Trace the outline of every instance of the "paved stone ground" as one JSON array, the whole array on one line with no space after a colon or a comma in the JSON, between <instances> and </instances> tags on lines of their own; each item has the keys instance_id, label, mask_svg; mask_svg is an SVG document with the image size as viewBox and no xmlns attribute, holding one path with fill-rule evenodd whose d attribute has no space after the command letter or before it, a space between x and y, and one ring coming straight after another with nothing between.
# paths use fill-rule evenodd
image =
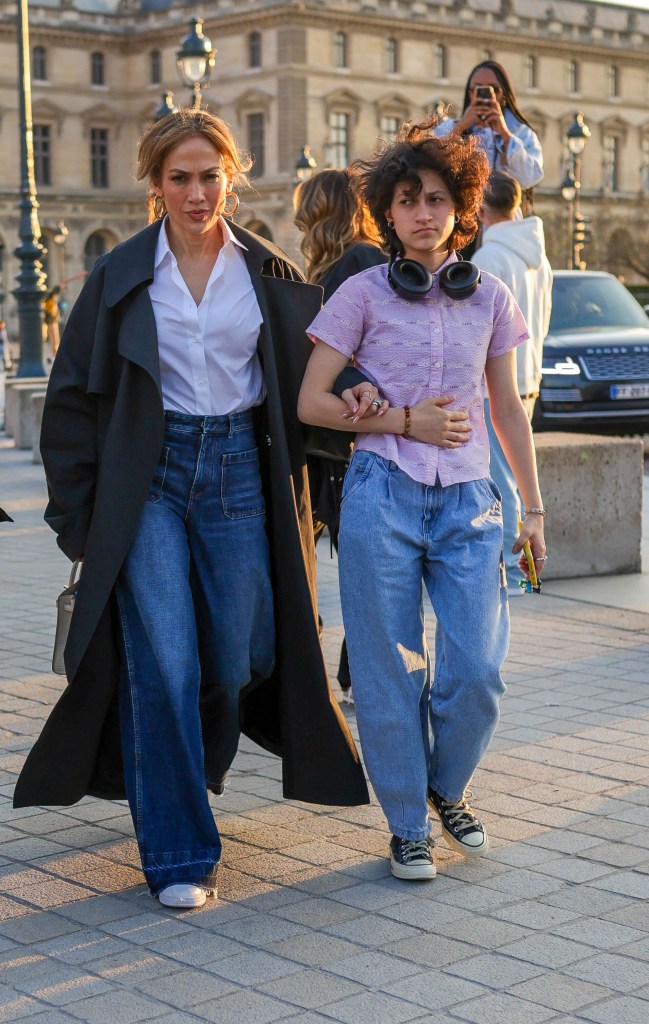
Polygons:
<instances>
[{"instance_id":1,"label":"paved stone ground","mask_svg":"<svg viewBox=\"0 0 649 1024\"><path fill-rule=\"evenodd\" d=\"M11 810L15 774L63 683L49 672L56 594L66 581L68 565L42 521L44 489L41 469L0 439L0 503L11 509L17 523L0 528L0 1022L28 1018L36 1024L118 1024L154 1020L163 1024L266 1022L373 1024L468 1022L483 1024L534 1024L546 1021L646 1024L649 1019L649 616L557 596L512 601L513 638L506 673L509 688L498 733L473 782L474 800L493 838L490 858L469 864L437 841L438 878L429 884L395 881L387 870L385 825L377 805L352 809L325 808L281 801L278 760L244 741L226 793L213 804L225 841L219 901L182 915L162 908L144 888L126 806L89 799L71 808ZM335 672L341 632L334 566L323 543L320 576L327 659Z\"/></svg>"}]
</instances>

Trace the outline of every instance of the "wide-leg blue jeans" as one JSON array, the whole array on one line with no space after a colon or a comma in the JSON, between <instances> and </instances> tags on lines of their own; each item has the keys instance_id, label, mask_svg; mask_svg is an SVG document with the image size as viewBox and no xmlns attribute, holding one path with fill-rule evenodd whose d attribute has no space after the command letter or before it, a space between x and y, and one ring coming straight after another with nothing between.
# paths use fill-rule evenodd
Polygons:
<instances>
[{"instance_id":1,"label":"wide-leg blue jeans","mask_svg":"<svg viewBox=\"0 0 649 1024\"><path fill-rule=\"evenodd\" d=\"M459 799L487 748L498 721L500 699L505 689L501 673L509 642L509 619L505 573L502 561L503 534L500 495L489 477L445 487L418 484L392 462L364 449L354 454L344 485L339 546L341 599L360 738L367 771L392 833L416 841L430 832L426 797L428 784L446 800ZM435 671L431 685L423 612L423 584L427 589L437 619Z\"/></svg>"},{"instance_id":2,"label":"wide-leg blue jeans","mask_svg":"<svg viewBox=\"0 0 649 1024\"><path fill-rule=\"evenodd\" d=\"M191 883L213 889L222 846L205 787L219 794L237 749L239 737L239 692L254 676L267 677L273 669L275 644L273 606L264 505L252 419L250 411L226 416L201 417L167 412L165 438L160 460L134 539L116 585L124 650L120 692L120 716L126 788L146 880L153 895L170 884Z\"/></svg>"}]
</instances>

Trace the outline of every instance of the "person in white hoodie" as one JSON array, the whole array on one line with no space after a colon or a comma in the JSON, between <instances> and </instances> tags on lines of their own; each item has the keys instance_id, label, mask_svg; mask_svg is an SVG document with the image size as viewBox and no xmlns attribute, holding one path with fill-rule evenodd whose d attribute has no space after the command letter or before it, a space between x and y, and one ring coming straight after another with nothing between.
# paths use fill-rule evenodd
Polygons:
<instances>
[{"instance_id":1,"label":"person in white hoodie","mask_svg":"<svg viewBox=\"0 0 649 1024\"><path fill-rule=\"evenodd\" d=\"M540 386L543 342L548 332L551 309L552 271L546 255L542 220L536 216L520 219L521 189L519 182L505 170L492 171L485 193L479 216L483 229L482 243L472 256L472 261L482 269L496 276L509 287L525 318L530 338L516 349L517 378L519 393L531 421ZM519 533L518 524L521 502L514 477L491 423L488 399L485 403L485 418L491 443L490 473L502 494L505 562L511 594L522 593L515 584L520 555L514 555L511 549Z\"/></svg>"}]
</instances>

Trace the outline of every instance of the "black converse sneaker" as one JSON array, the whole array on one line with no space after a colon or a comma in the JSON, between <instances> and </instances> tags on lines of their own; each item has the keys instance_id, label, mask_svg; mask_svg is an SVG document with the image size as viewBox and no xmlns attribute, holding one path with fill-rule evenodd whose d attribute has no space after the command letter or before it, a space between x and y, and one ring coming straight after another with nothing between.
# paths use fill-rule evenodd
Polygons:
<instances>
[{"instance_id":1,"label":"black converse sneaker","mask_svg":"<svg viewBox=\"0 0 649 1024\"><path fill-rule=\"evenodd\" d=\"M451 847L468 857L478 857L484 855L488 849L488 837L484 827L474 814L466 800L470 794L467 790L458 802L446 801L428 786L427 800L430 807L439 817L442 825L444 838Z\"/></svg>"},{"instance_id":2,"label":"black converse sneaker","mask_svg":"<svg viewBox=\"0 0 649 1024\"><path fill-rule=\"evenodd\" d=\"M409 840L393 835L390 844L391 861L391 873L398 878L408 880L427 880L436 877L436 868L433 861L432 852L435 842L429 837L415 841Z\"/></svg>"}]
</instances>

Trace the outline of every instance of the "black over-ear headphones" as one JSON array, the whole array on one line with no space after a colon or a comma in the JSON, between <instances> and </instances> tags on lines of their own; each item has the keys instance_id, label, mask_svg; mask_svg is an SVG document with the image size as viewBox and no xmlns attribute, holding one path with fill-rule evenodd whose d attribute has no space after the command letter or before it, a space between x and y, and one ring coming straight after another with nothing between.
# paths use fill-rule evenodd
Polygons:
<instances>
[{"instance_id":1,"label":"black over-ear headphones","mask_svg":"<svg viewBox=\"0 0 649 1024\"><path fill-rule=\"evenodd\" d=\"M407 300L416 300L424 297L431 289L434 277L424 265L414 260L401 258L396 248L392 247L388 263L388 281L399 296ZM464 299L476 291L481 279L480 269L470 261L459 260L444 267L439 276L440 288L453 299Z\"/></svg>"}]
</instances>

